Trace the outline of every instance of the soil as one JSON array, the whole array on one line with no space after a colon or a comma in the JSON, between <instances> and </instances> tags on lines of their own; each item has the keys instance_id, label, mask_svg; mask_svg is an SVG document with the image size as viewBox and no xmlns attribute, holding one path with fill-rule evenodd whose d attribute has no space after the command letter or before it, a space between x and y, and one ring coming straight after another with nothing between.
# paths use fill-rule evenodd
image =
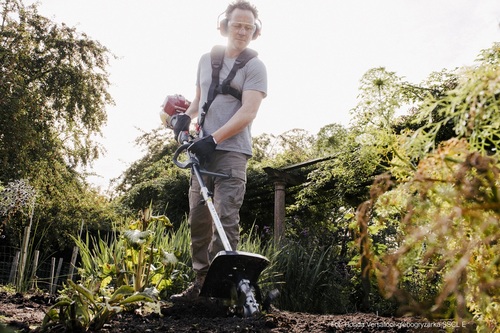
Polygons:
<instances>
[{"instance_id":1,"label":"soil","mask_svg":"<svg viewBox=\"0 0 500 333\"><path fill-rule=\"evenodd\" d=\"M267 313L251 318L242 318L235 316L229 316L223 308L212 303L199 303L195 305L163 303L161 307L161 314L155 313L144 313L138 309L117 314L98 332L111 333L139 332L143 333L166 332L247 332L266 332L270 333L287 332L384 332L388 333L397 332L444 332L451 327L453 332L473 332L474 328L472 324L462 325L452 321L429 322L421 318L409 317L398 318L394 317L382 317L374 314L358 313L339 315L320 315L283 311L273 308ZM0 296L0 333L9 332L31 332L36 333L42 322L46 312L54 303L54 299L45 295L29 295L15 294L1 291Z\"/></svg>"}]
</instances>

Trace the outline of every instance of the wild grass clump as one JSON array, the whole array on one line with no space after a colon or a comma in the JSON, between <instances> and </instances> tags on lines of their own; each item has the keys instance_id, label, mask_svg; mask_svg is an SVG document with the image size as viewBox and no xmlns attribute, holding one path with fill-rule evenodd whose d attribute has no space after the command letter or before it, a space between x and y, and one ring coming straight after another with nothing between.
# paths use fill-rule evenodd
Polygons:
<instances>
[{"instance_id":1,"label":"wild grass clump","mask_svg":"<svg viewBox=\"0 0 500 333\"><path fill-rule=\"evenodd\" d=\"M353 311L354 307L350 298L353 289L350 280L349 267L339 260L335 247L317 247L310 249L296 242L291 242L283 246L275 258L273 269L282 276L277 285L281 295L276 302L277 307L284 310L323 314L324 313L344 313Z\"/></svg>"}]
</instances>

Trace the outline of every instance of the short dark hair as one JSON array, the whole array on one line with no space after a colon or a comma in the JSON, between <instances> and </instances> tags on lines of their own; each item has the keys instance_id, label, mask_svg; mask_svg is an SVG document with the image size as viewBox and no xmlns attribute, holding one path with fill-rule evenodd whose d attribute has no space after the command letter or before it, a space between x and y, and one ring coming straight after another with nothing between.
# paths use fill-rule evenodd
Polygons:
<instances>
[{"instance_id":1,"label":"short dark hair","mask_svg":"<svg viewBox=\"0 0 500 333\"><path fill-rule=\"evenodd\" d=\"M258 11L256 7L245 0L237 0L228 5L227 10L226 8L225 15L228 20L235 9L250 10L254 16L255 19L259 18L258 17Z\"/></svg>"}]
</instances>

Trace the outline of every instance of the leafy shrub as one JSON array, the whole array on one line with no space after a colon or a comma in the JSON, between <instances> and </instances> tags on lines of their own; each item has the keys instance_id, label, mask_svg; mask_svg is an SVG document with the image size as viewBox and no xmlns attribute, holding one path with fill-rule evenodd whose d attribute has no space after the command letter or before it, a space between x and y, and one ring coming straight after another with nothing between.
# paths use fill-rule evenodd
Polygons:
<instances>
[{"instance_id":1,"label":"leafy shrub","mask_svg":"<svg viewBox=\"0 0 500 333\"><path fill-rule=\"evenodd\" d=\"M366 269L375 268L379 275L379 282L386 295L395 297L409 310L432 317L453 316L459 321L472 317L478 325L478 331L490 331L497 326L500 315L500 246L498 229L500 218L500 164L498 160L498 150L500 146L500 114L499 110L500 72L498 68L500 57L500 44L496 43L490 50L483 51L476 66L461 69L456 75L455 83L440 94L426 98L420 109L418 120L422 126L411 132L403 132L394 148L396 154L390 169L392 177L387 177L387 186L371 189L377 193L365 212L372 226L377 225L383 229L391 225L395 226L389 244L393 245L375 255L375 238L366 233L364 257L371 261ZM440 143L440 130L451 125L456 138ZM417 292L412 292L411 287L418 287Z\"/></svg>"},{"instance_id":2,"label":"leafy shrub","mask_svg":"<svg viewBox=\"0 0 500 333\"><path fill-rule=\"evenodd\" d=\"M500 286L498 282L500 278L499 259L500 247L498 230L500 218L500 199L498 195L500 179L500 170L495 159L470 151L468 144L464 141L452 140L442 145L435 153L422 160L413 179L402 185L406 190L406 211L401 224L401 231L405 236L398 249L382 256L378 267L381 273L381 285L389 296L395 296L408 305L415 305L412 310L425 311L427 315L442 316L444 311L450 310L448 305L454 304L451 308L459 319L467 318L469 310L478 321L489 327L500 317ZM419 292L434 289L435 293L427 292L428 300L414 296ZM413 287L419 281L420 287L414 292L410 292L408 280ZM392 193L388 192L385 197L390 198Z\"/></svg>"}]
</instances>

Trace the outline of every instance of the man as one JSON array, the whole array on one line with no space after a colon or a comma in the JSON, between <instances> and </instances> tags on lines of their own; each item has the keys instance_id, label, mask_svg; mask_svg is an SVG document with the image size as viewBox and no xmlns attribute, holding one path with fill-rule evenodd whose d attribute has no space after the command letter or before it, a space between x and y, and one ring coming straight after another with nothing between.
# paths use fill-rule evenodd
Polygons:
<instances>
[{"instance_id":1,"label":"man","mask_svg":"<svg viewBox=\"0 0 500 333\"><path fill-rule=\"evenodd\" d=\"M244 67L238 70L230 85L241 92L241 101L230 94L219 93L214 99L202 120L203 106L207 101L212 78L211 54L207 53L203 55L199 61L195 97L186 112L178 117L174 127L174 133L177 139L180 133L188 130L192 119L198 117L198 123L202 125L199 138L187 149L198 157L207 171L232 175L229 179L216 178L204 176L205 183L213 195L214 204L232 249L236 251L239 239L239 211L243 202L246 186L246 174L247 160L252 156L251 125L267 92L267 75L265 65L256 57L249 60ZM192 301L197 299L204 282L210 263L218 252L225 250L214 226L208 208L204 205L197 179L192 177L190 186L189 199L190 209L188 221L191 229L191 247L193 267L197 278L183 293L171 296L171 301ZM221 33L228 38L219 78L220 84L227 77L237 58L260 33L257 9L247 1L240 0L230 4L225 11L225 19L220 22Z\"/></svg>"}]
</instances>

